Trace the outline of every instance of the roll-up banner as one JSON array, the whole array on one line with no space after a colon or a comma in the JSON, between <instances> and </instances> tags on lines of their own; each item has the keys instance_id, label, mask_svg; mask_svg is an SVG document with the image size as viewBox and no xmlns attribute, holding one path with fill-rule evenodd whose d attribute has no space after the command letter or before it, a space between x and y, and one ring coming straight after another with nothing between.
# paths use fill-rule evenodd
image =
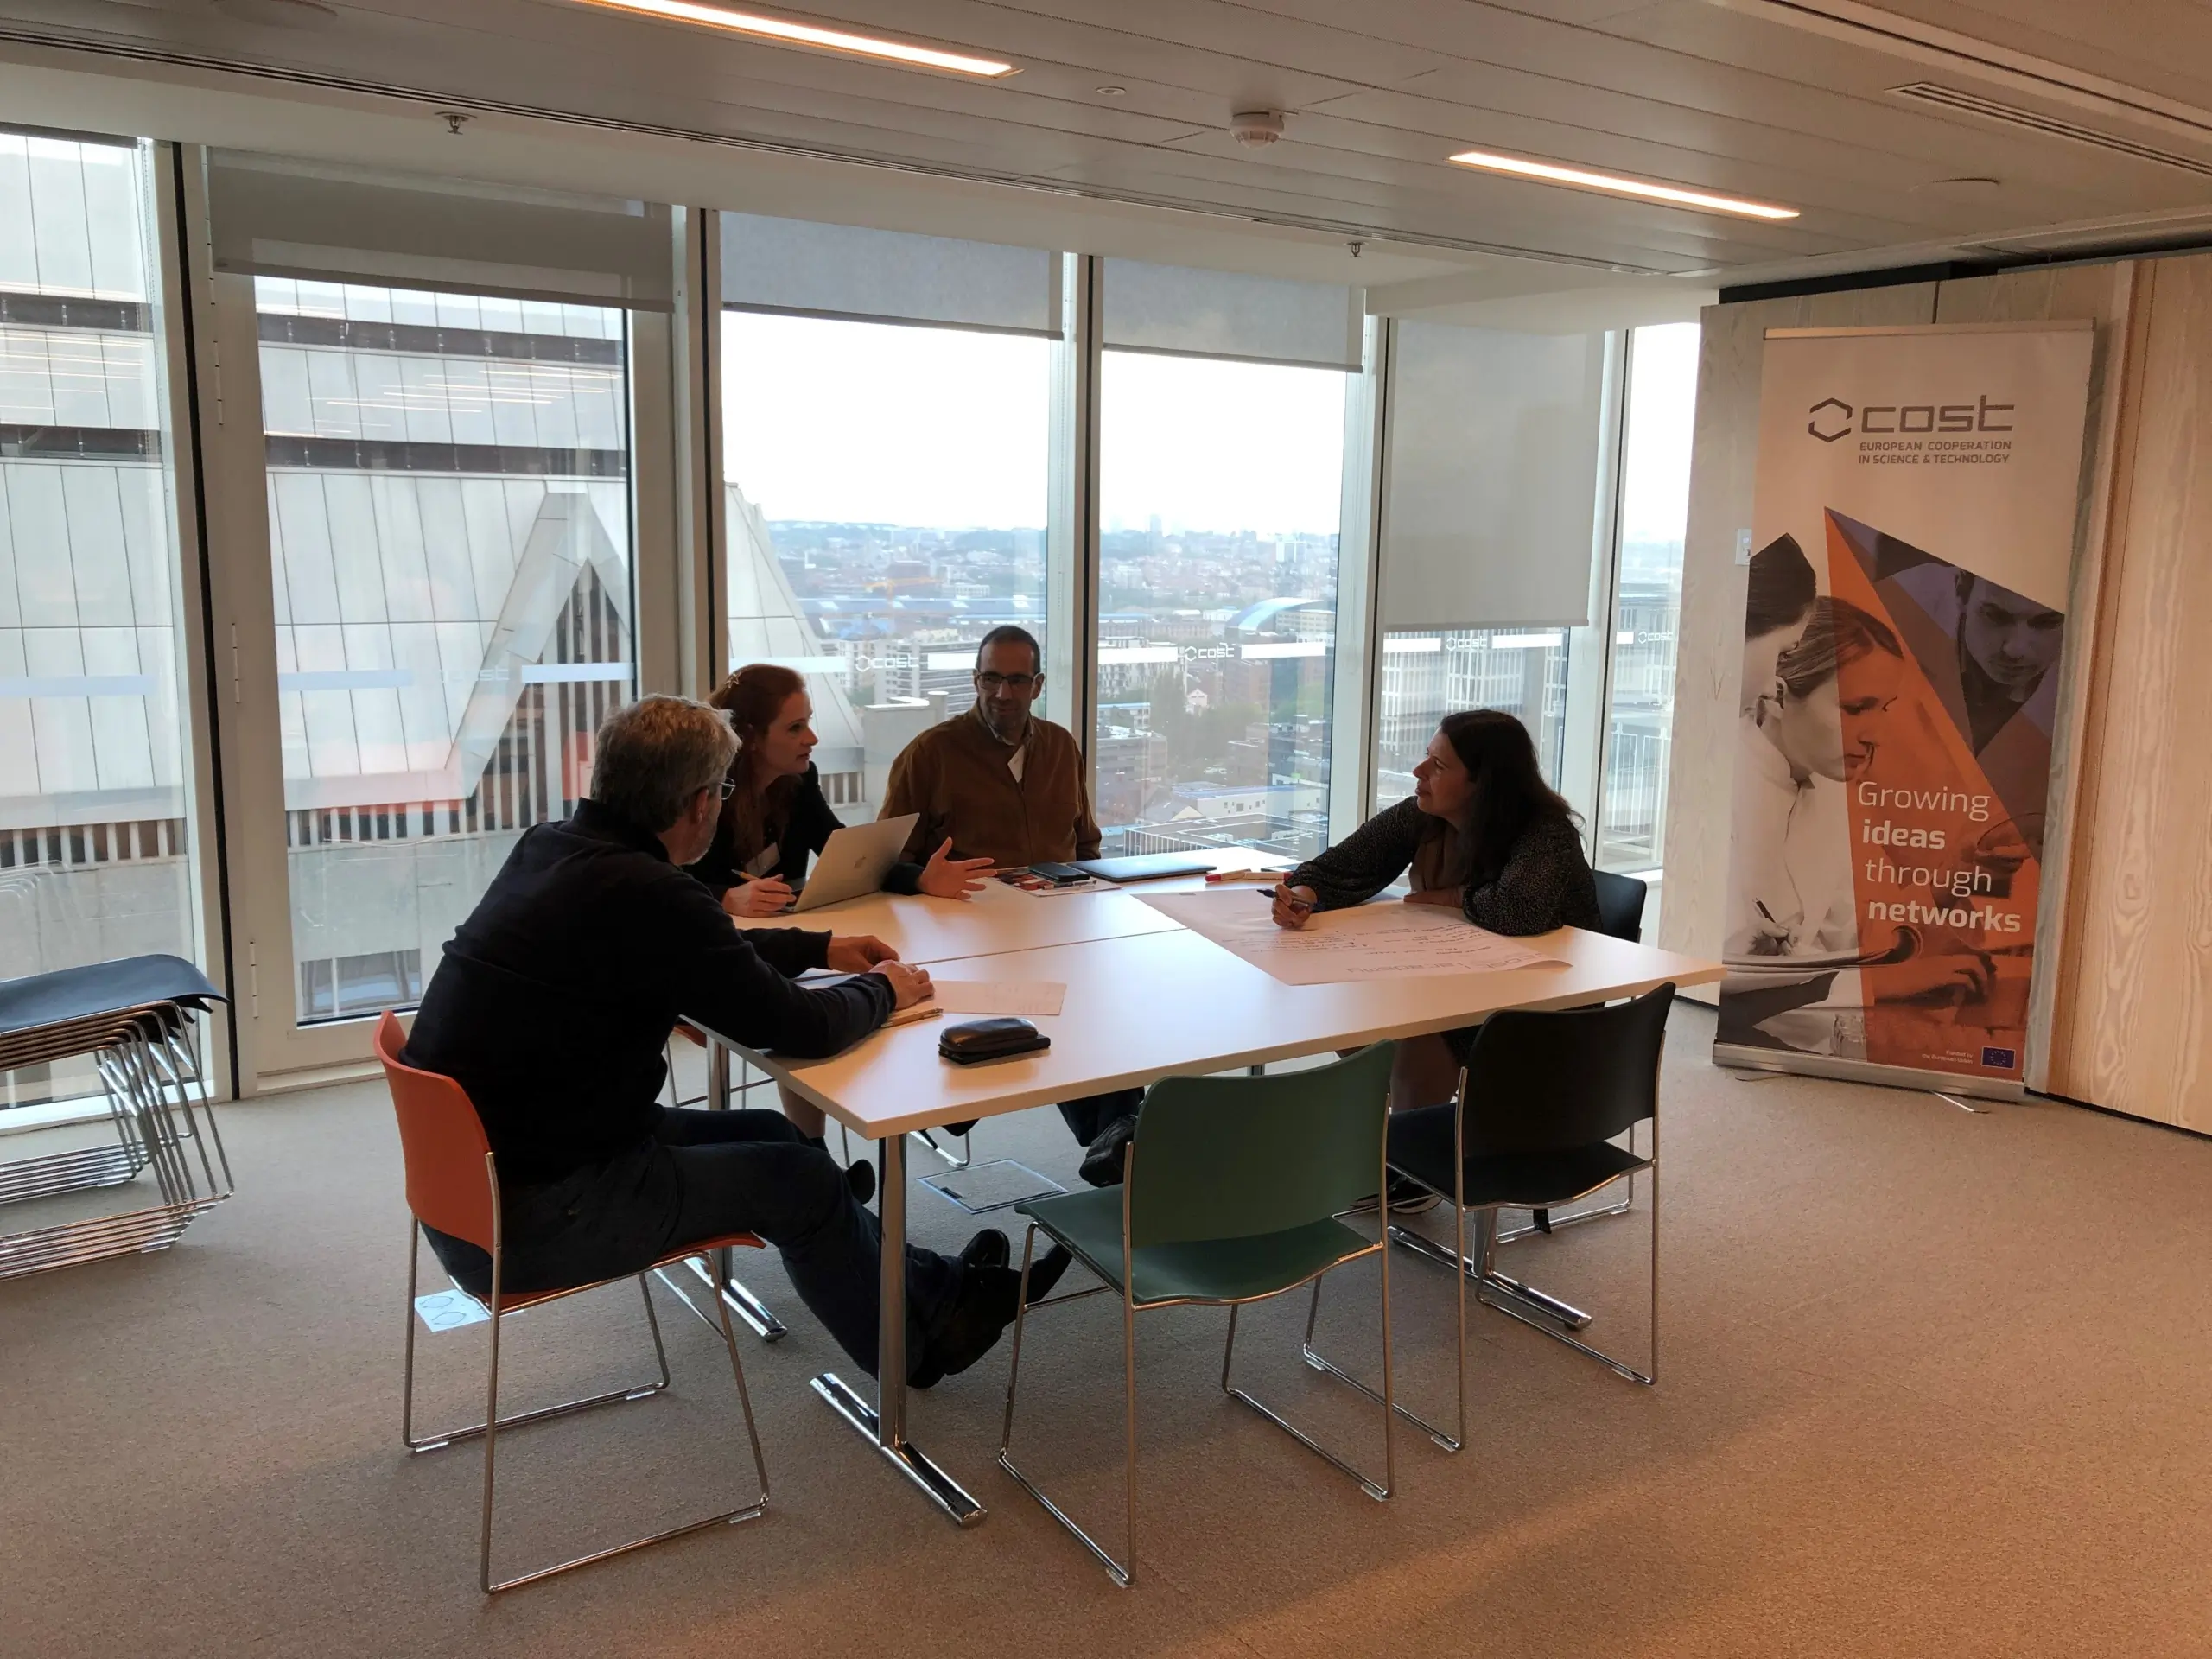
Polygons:
<instances>
[{"instance_id":1,"label":"roll-up banner","mask_svg":"<svg viewBox=\"0 0 2212 1659\"><path fill-rule=\"evenodd\" d=\"M2053 729L2082 467L2093 327L2086 323L1770 331L1765 337L1754 521L1741 545L1750 564L1733 785L1732 855L1716 1060L2001 1096L2020 1088Z\"/></svg>"}]
</instances>

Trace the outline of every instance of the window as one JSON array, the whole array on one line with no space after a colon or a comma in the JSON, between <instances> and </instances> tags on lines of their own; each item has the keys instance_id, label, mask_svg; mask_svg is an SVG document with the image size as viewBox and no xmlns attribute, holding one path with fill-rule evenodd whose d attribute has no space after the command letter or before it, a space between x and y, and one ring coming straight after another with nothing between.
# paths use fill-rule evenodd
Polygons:
<instances>
[{"instance_id":1,"label":"window","mask_svg":"<svg viewBox=\"0 0 2212 1659\"><path fill-rule=\"evenodd\" d=\"M1554 789L1560 786L1567 730L1567 690L1570 629L1554 627L1454 631L1391 631L1385 635L1377 702L1375 808L1378 811L1414 794L1413 767L1421 760L1442 716L1456 710L1486 709L1512 713L1522 721L1534 740L1544 776Z\"/></svg>"},{"instance_id":2,"label":"window","mask_svg":"<svg viewBox=\"0 0 2212 1659\"><path fill-rule=\"evenodd\" d=\"M730 666L773 659L808 673L824 791L846 823L868 820L893 759L922 728L973 705L971 676L978 640L995 625L1016 623L1045 640L1048 434L1054 342L1045 337L726 310L723 321Z\"/></svg>"},{"instance_id":3,"label":"window","mask_svg":"<svg viewBox=\"0 0 2212 1659\"><path fill-rule=\"evenodd\" d=\"M0 978L153 951L199 959L182 667L186 652L173 514L147 152L139 146L0 133ZM79 1094L89 1079L64 1066L35 1093Z\"/></svg>"},{"instance_id":4,"label":"window","mask_svg":"<svg viewBox=\"0 0 2212 1659\"><path fill-rule=\"evenodd\" d=\"M1095 806L1108 855L1246 843L1303 856L1325 844L1346 374L1339 371L1109 351L1103 354L1101 409L1102 539L1096 686Z\"/></svg>"},{"instance_id":5,"label":"window","mask_svg":"<svg viewBox=\"0 0 2212 1659\"><path fill-rule=\"evenodd\" d=\"M1600 868L1645 872L1660 867L1674 714L1674 687L1700 331L1695 323L1644 327L1632 331L1616 596L1612 621L1611 692L1605 715L1605 755L1596 860Z\"/></svg>"},{"instance_id":6,"label":"window","mask_svg":"<svg viewBox=\"0 0 2212 1659\"><path fill-rule=\"evenodd\" d=\"M411 949L300 963L300 1011L302 1020L348 1017L413 1004L420 1000L423 989L420 950Z\"/></svg>"},{"instance_id":7,"label":"window","mask_svg":"<svg viewBox=\"0 0 2212 1659\"><path fill-rule=\"evenodd\" d=\"M588 787L595 730L633 692L632 594L626 335L624 313L591 306L263 277L256 279L292 933L302 1024L412 1004L422 993L422 969L466 916L524 828L568 816Z\"/></svg>"}]
</instances>

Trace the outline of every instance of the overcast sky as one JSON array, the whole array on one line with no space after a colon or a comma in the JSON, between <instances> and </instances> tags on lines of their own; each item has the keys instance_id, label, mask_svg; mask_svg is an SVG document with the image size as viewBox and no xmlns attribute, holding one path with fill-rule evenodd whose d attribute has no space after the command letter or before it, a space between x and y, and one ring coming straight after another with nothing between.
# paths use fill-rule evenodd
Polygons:
<instances>
[{"instance_id":1,"label":"overcast sky","mask_svg":"<svg viewBox=\"0 0 2212 1659\"><path fill-rule=\"evenodd\" d=\"M1052 344L1029 338L734 313L725 313L727 462L731 475L772 519L873 522L952 528L1041 526L1045 520ZM1338 526L1344 378L1339 372L1109 353L1103 386L1102 515L1106 528L1142 528L1156 514L1167 530L1333 532ZM1639 331L1631 390L1630 434L1623 509L1630 540L1678 537L1687 495L1697 328L1685 325Z\"/></svg>"}]
</instances>

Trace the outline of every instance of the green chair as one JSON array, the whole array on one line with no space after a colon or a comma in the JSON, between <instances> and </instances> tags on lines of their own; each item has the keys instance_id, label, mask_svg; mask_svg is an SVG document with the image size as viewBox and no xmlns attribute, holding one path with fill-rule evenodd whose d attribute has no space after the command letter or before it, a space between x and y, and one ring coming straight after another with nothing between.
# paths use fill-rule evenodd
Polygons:
<instances>
[{"instance_id":1,"label":"green chair","mask_svg":"<svg viewBox=\"0 0 2212 1659\"><path fill-rule=\"evenodd\" d=\"M1028 1220L999 1465L1096 1556L1119 1586L1133 1582L1135 1516L1135 1317L1140 1312L1192 1304L1230 1307L1221 1388L1382 1500L1390 1497L1394 1474L1389 1250L1336 1217L1385 1187L1385 1138L1394 1044L1383 1041L1333 1065L1268 1077L1166 1078L1149 1090L1126 1155L1122 1185L1032 1200L1016 1207ZM1010 1447L1034 1240L1040 1229L1103 1282L1039 1304L1045 1307L1111 1290L1122 1296L1125 1375L1125 1561L1118 1561L1014 1465ZM1371 1255L1382 1262L1383 1480L1378 1484L1230 1381L1238 1307L1314 1282L1332 1268Z\"/></svg>"}]
</instances>

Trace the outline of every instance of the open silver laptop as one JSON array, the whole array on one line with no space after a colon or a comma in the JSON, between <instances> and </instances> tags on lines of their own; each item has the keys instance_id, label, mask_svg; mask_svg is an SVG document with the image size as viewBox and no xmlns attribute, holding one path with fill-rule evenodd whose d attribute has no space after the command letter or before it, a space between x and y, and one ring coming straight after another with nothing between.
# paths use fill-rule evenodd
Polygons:
<instances>
[{"instance_id":1,"label":"open silver laptop","mask_svg":"<svg viewBox=\"0 0 2212 1659\"><path fill-rule=\"evenodd\" d=\"M793 906L794 912L801 912L879 892L918 820L918 814L908 814L860 826L840 828L829 837Z\"/></svg>"}]
</instances>

